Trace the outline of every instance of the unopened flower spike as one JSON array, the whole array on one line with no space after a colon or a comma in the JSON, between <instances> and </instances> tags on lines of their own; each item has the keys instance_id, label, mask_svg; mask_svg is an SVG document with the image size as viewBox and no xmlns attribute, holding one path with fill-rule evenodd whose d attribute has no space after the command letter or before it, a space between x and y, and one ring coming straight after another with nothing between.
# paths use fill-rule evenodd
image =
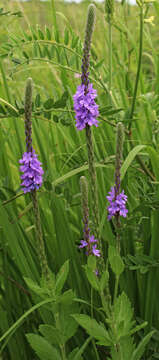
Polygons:
<instances>
[{"instance_id":1,"label":"unopened flower spike","mask_svg":"<svg viewBox=\"0 0 159 360\"><path fill-rule=\"evenodd\" d=\"M25 102L24 106L25 116L25 125L26 147L26 151L23 155L21 160L18 162L21 164L20 169L20 171L24 173L21 176L22 184L21 182L22 189L24 193L30 192L41 187L42 183L42 176L44 172L41 166L41 162L37 159L38 156L32 146L32 123L31 119L32 107L32 94L33 86L32 79L28 78L26 85L25 96Z\"/></svg>"},{"instance_id":2,"label":"unopened flower spike","mask_svg":"<svg viewBox=\"0 0 159 360\"><path fill-rule=\"evenodd\" d=\"M121 216L126 218L128 211L126 208L127 197L124 192L124 190L120 192L120 175L122 156L123 149L124 135L124 129L122 123L118 123L117 128L117 134L116 153L115 174L115 186L111 188L110 192L107 194L110 194L106 197L109 202L109 204L107 208L108 212L108 221L109 219L110 221L113 216L117 217Z\"/></svg>"},{"instance_id":3,"label":"unopened flower spike","mask_svg":"<svg viewBox=\"0 0 159 360\"><path fill-rule=\"evenodd\" d=\"M85 32L85 36L83 52L82 65L81 85L78 86L76 93L73 98L74 98L74 106L76 122L76 126L78 130L83 130L87 125L91 126L93 125L98 126L98 122L97 118L99 114L98 107L95 101L96 96L97 98L97 93L95 89L93 89L93 85L89 82L89 61L91 42L95 21L95 6L91 3L88 8L87 20Z\"/></svg>"},{"instance_id":4,"label":"unopened flower spike","mask_svg":"<svg viewBox=\"0 0 159 360\"><path fill-rule=\"evenodd\" d=\"M32 114L32 97L33 83L31 78L28 78L26 85L25 94L25 105L24 103L25 121L26 151L23 155L21 160L19 162L21 165L19 170L23 173L21 176L22 183L21 184L24 193L30 192L33 204L33 208L35 219L35 226L36 236L38 243L37 242L38 253L42 271L42 275L47 282L50 282L50 278L46 255L45 250L41 225L40 214L36 190L42 185L42 180L43 170L40 161L36 158L38 157L34 150L32 146L32 122L31 118Z\"/></svg>"}]
</instances>

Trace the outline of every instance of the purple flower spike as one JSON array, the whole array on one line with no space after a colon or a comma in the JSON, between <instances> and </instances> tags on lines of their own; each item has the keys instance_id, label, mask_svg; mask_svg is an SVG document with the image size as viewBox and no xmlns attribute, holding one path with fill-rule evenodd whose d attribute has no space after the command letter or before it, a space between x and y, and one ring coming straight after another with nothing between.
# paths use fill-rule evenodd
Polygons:
<instances>
[{"instance_id":1,"label":"purple flower spike","mask_svg":"<svg viewBox=\"0 0 159 360\"><path fill-rule=\"evenodd\" d=\"M91 237L90 235L88 241L82 240L80 242L79 248L83 248L85 247L87 248L86 253L86 255L88 255L92 254L98 257L100 257L100 251L101 250L97 249L97 244L93 245L91 245L98 242L97 238L96 240L94 236L95 235L91 235Z\"/></svg>"},{"instance_id":2,"label":"purple flower spike","mask_svg":"<svg viewBox=\"0 0 159 360\"><path fill-rule=\"evenodd\" d=\"M74 109L76 113L76 126L78 130L83 130L86 126L87 123L90 126L95 125L96 127L98 126L98 122L97 118L99 114L98 107L97 103L96 105L94 98L95 99L97 95L97 93L95 89L93 89L93 85L90 83L88 86L87 92L85 95L85 85L83 84L78 86L76 93L73 98L74 98Z\"/></svg>"},{"instance_id":3,"label":"purple flower spike","mask_svg":"<svg viewBox=\"0 0 159 360\"><path fill-rule=\"evenodd\" d=\"M126 208L127 197L124 193L124 190L115 197L115 189L116 188L112 187L110 192L108 193L109 195L105 198L107 198L109 202L109 206L107 207L108 213L108 220L111 220L112 217L116 215L119 215L125 217L127 216L128 211Z\"/></svg>"},{"instance_id":4,"label":"purple flower spike","mask_svg":"<svg viewBox=\"0 0 159 360\"><path fill-rule=\"evenodd\" d=\"M19 163L24 165L20 166L20 171L23 172L23 175L21 175L22 183L21 182L22 189L24 193L30 192L42 186L42 176L44 172L41 166L41 162L37 159L37 156L34 149L30 152L25 152L23 155L22 159L18 161L20 162Z\"/></svg>"}]
</instances>

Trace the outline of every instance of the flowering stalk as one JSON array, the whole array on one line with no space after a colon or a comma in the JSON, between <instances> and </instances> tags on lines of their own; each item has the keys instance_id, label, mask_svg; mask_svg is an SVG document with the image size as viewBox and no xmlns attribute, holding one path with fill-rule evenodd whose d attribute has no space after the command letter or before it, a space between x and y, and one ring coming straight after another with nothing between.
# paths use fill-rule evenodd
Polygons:
<instances>
[{"instance_id":1,"label":"flowering stalk","mask_svg":"<svg viewBox=\"0 0 159 360\"><path fill-rule=\"evenodd\" d=\"M98 126L98 122L97 118L99 114L98 110L98 106L95 102L96 95L96 90L93 89L93 85L89 81L89 62L91 42L95 21L95 6L91 3L88 8L86 28L85 31L85 37L83 50L82 67L81 84L82 85L78 86L76 94L74 96L74 107L76 114L76 126L78 130L86 129L86 136L88 155L88 160L90 180L91 195L92 205L92 212L94 231L95 235L99 240L99 220L98 199L96 177L96 172L94 162L94 153L92 137L91 126L93 125Z\"/></svg>"},{"instance_id":2,"label":"flowering stalk","mask_svg":"<svg viewBox=\"0 0 159 360\"><path fill-rule=\"evenodd\" d=\"M124 135L124 131L122 123L118 123L117 128L117 133L116 152L115 173L115 186L111 188L111 190L108 195L107 198L109 202L108 211L108 220L109 220L114 216L116 220L117 234L117 243L119 251L120 251L120 241L119 237L120 221L120 216L126 217L127 215L128 209L127 211L125 204L126 206L127 197L124 193L124 189L121 193L120 190L120 181L121 173L120 175L122 157L123 147Z\"/></svg>"},{"instance_id":3,"label":"flowering stalk","mask_svg":"<svg viewBox=\"0 0 159 360\"><path fill-rule=\"evenodd\" d=\"M39 206L38 207L37 190L42 184L42 180L43 170L40 161L38 161L35 151L32 146L32 123L31 119L32 109L32 90L33 86L31 77L29 78L26 84L24 112L25 110L25 124L26 146L26 151L23 155L22 159L18 162L21 164L20 169L23 173L21 176L22 181L21 185L24 193L30 192L31 194L33 205L33 209L35 218L35 222L36 236L38 242L39 256L42 272L42 274L46 280L49 280L49 270L46 257L44 244L41 225Z\"/></svg>"},{"instance_id":4,"label":"flowering stalk","mask_svg":"<svg viewBox=\"0 0 159 360\"><path fill-rule=\"evenodd\" d=\"M81 195L82 203L81 201L83 215L84 231L84 239L82 240L80 245L79 248L83 248L86 247L86 254L89 255L93 254L94 255L99 257L100 255L100 251L101 250L97 249L97 244L98 240L95 239L94 235L90 235L89 221L89 217L88 198L88 186L86 178L83 175L80 179Z\"/></svg>"}]
</instances>

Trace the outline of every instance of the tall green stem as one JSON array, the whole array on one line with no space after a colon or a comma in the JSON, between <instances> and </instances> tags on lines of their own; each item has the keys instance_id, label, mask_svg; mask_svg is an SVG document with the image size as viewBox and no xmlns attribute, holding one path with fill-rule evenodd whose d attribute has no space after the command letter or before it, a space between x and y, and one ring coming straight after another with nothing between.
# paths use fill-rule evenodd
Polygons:
<instances>
[{"instance_id":1,"label":"tall green stem","mask_svg":"<svg viewBox=\"0 0 159 360\"><path fill-rule=\"evenodd\" d=\"M40 213L38 204L37 193L35 189L31 194L33 205L34 214L35 218L35 226L37 243L37 247L39 255L39 257L43 278L49 282L50 279L49 274L49 270L46 257L44 244L42 230L41 226Z\"/></svg>"},{"instance_id":2,"label":"tall green stem","mask_svg":"<svg viewBox=\"0 0 159 360\"><path fill-rule=\"evenodd\" d=\"M86 125L86 135L88 154L88 162L90 178L91 199L92 201L92 215L94 232L96 237L99 241L99 246L101 250L101 246L99 236L99 219L98 200L97 182L96 179L96 172L94 162L94 151L93 147L92 134L91 127L88 125Z\"/></svg>"},{"instance_id":3,"label":"tall green stem","mask_svg":"<svg viewBox=\"0 0 159 360\"><path fill-rule=\"evenodd\" d=\"M112 26L111 19L108 24L109 28L109 39L108 44L109 60L109 91L111 91L112 85Z\"/></svg>"},{"instance_id":4,"label":"tall green stem","mask_svg":"<svg viewBox=\"0 0 159 360\"><path fill-rule=\"evenodd\" d=\"M135 108L137 93L138 86L140 74L141 66L142 55L143 43L143 28L144 20L143 11L143 7L141 4L140 9L140 34L139 51L138 66L137 71L135 84L133 97L132 102L132 104L129 117L129 124L128 129L130 134L131 133L131 129L134 112Z\"/></svg>"}]
</instances>

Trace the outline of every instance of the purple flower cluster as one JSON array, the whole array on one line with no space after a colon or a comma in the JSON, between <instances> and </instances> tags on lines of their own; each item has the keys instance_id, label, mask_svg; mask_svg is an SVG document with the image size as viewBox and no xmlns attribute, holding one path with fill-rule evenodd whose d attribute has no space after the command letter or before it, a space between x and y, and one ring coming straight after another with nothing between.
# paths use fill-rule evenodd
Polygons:
<instances>
[{"instance_id":1,"label":"purple flower cluster","mask_svg":"<svg viewBox=\"0 0 159 360\"><path fill-rule=\"evenodd\" d=\"M124 189L122 192L115 196L115 187L112 187L110 192L107 194L109 194L106 198L108 199L109 203L109 205L107 209L108 211L108 220L110 220L113 216L118 215L125 217L127 216L128 211L126 208L127 197L124 193Z\"/></svg>"},{"instance_id":2,"label":"purple flower cluster","mask_svg":"<svg viewBox=\"0 0 159 360\"><path fill-rule=\"evenodd\" d=\"M23 172L23 175L21 175L22 183L21 182L22 189L24 193L30 192L41 187L42 183L42 176L44 172L41 166L41 162L37 159L37 156L34 149L32 151L24 153L22 159L18 161L20 162L19 163L24 165L20 166L20 171Z\"/></svg>"},{"instance_id":3,"label":"purple flower cluster","mask_svg":"<svg viewBox=\"0 0 159 360\"><path fill-rule=\"evenodd\" d=\"M76 113L76 126L78 130L81 130L85 128L87 123L90 126L95 125L96 127L98 126L98 122L97 118L99 114L98 107L94 99L96 98L97 94L96 90L92 88L94 87L93 86L90 82L87 89L87 93L85 95L85 85L83 84L78 86L76 93L73 98L74 98L74 109Z\"/></svg>"},{"instance_id":4,"label":"purple flower cluster","mask_svg":"<svg viewBox=\"0 0 159 360\"><path fill-rule=\"evenodd\" d=\"M83 248L86 247L87 249L87 250L86 254L88 255L92 254L98 257L100 257L100 251L101 250L97 249L97 244L93 245L92 244L96 243L99 241L95 239L93 234L89 237L89 241L88 242L84 240L82 240L80 241L81 245L80 244L79 248Z\"/></svg>"}]
</instances>

